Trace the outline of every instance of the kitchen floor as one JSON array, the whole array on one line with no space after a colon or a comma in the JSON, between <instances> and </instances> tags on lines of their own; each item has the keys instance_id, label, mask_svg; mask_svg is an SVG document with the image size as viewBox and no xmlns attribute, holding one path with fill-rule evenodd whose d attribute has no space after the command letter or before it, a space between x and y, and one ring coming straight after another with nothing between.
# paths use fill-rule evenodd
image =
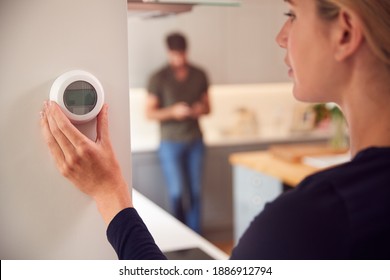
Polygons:
<instances>
[{"instance_id":1,"label":"kitchen floor","mask_svg":"<svg viewBox=\"0 0 390 280\"><path fill-rule=\"evenodd\" d=\"M216 242L218 241L213 241L212 243L221 250L223 251L230 256L234 245L233 241L222 241Z\"/></svg>"}]
</instances>

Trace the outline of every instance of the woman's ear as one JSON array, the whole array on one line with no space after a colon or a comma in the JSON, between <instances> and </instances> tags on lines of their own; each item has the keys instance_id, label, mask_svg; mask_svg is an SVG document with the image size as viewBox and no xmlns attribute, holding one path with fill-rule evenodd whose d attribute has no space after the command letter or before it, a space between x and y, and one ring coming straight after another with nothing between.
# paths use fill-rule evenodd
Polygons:
<instances>
[{"instance_id":1,"label":"woman's ear","mask_svg":"<svg viewBox=\"0 0 390 280\"><path fill-rule=\"evenodd\" d=\"M362 44L364 39L363 32L363 27L360 19L356 14L346 10L341 9L337 20L335 23L333 35L333 41L335 53L334 53L336 61L342 61L348 58L356 52Z\"/></svg>"}]
</instances>

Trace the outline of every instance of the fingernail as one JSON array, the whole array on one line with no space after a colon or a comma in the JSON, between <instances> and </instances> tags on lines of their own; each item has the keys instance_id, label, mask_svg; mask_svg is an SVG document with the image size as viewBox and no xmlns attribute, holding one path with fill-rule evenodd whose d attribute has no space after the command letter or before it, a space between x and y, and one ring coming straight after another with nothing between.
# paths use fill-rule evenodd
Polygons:
<instances>
[{"instance_id":1,"label":"fingernail","mask_svg":"<svg viewBox=\"0 0 390 280\"><path fill-rule=\"evenodd\" d=\"M45 118L44 117L44 113L45 112L41 111L39 113L41 119Z\"/></svg>"}]
</instances>

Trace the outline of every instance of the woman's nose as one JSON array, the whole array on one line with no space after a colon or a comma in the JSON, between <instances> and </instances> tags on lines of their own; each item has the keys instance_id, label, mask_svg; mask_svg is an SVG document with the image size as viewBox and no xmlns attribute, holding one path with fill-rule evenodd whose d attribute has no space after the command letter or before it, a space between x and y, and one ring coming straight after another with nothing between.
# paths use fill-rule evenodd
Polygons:
<instances>
[{"instance_id":1,"label":"woman's nose","mask_svg":"<svg viewBox=\"0 0 390 280\"><path fill-rule=\"evenodd\" d=\"M276 37L276 41L278 45L282 48L287 48L288 34L288 22L286 22L281 29Z\"/></svg>"}]
</instances>

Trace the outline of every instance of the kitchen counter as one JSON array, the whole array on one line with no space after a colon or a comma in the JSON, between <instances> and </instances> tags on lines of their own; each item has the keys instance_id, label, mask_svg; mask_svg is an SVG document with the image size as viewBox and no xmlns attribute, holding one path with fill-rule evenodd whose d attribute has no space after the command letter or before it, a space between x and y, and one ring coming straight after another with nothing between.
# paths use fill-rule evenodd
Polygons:
<instances>
[{"instance_id":1,"label":"kitchen counter","mask_svg":"<svg viewBox=\"0 0 390 280\"><path fill-rule=\"evenodd\" d=\"M240 153L234 154L230 156L229 160L232 165L240 165L246 167L255 171L261 172L279 179L288 185L293 187L300 183L304 178L313 173L319 170L318 168L302 164L302 163L289 162L279 158L267 151L260 152L252 152Z\"/></svg>"},{"instance_id":2,"label":"kitchen counter","mask_svg":"<svg viewBox=\"0 0 390 280\"><path fill-rule=\"evenodd\" d=\"M229 161L233 167L233 191L234 213L234 237L237 242L251 222L264 208L266 204L277 198L285 189L286 185L293 187L297 186L303 179L319 170L319 168L307 165L301 162L302 158L295 155L302 155L302 151L305 152L314 145L276 145L265 151L245 152L230 154Z\"/></svg>"},{"instance_id":3,"label":"kitchen counter","mask_svg":"<svg viewBox=\"0 0 390 280\"><path fill-rule=\"evenodd\" d=\"M324 168L350 160L349 159L349 153L344 149L334 149L325 144L292 144L288 145L275 145L270 147L265 151L246 152L234 153L230 155L229 160L230 164L233 165L233 173L234 229L234 233L235 241L237 242L253 219L256 216L264 209L265 205L275 199L286 190L285 186L295 187L304 179L308 176ZM323 161L328 164L312 166L304 163L309 162L307 159Z\"/></svg>"},{"instance_id":4,"label":"kitchen counter","mask_svg":"<svg viewBox=\"0 0 390 280\"><path fill-rule=\"evenodd\" d=\"M271 130L261 135L247 136L242 136L238 135L234 136L226 136L216 132L208 131L204 134L204 141L207 147L216 147L240 145L265 144L275 144L285 142L320 141L327 141L330 137L328 131L317 131L294 133L278 133ZM146 137L142 139L136 139L132 138L131 148L132 152L142 152L157 151L159 144L159 137Z\"/></svg>"},{"instance_id":5,"label":"kitchen counter","mask_svg":"<svg viewBox=\"0 0 390 280\"><path fill-rule=\"evenodd\" d=\"M349 160L350 156L347 148L334 149L326 144L307 144L301 145L292 144L288 145L273 145L266 151L238 153L232 154L229 158L229 162L233 165L240 165L253 170L276 178L288 185L293 187L300 183L304 178L323 168L329 167L336 164L342 163ZM327 159L328 163L311 165L306 164L315 160Z\"/></svg>"},{"instance_id":6,"label":"kitchen counter","mask_svg":"<svg viewBox=\"0 0 390 280\"><path fill-rule=\"evenodd\" d=\"M198 248L205 252L208 255L215 259L227 259L229 255L227 255L208 241L183 224L137 191L133 190L133 199L135 207L147 226L160 249L164 252L194 248Z\"/></svg>"},{"instance_id":7,"label":"kitchen counter","mask_svg":"<svg viewBox=\"0 0 390 280\"><path fill-rule=\"evenodd\" d=\"M214 147L236 145L271 143L286 142L296 142L321 140L325 140L329 139L329 131L321 131L299 132L294 133L286 132L278 132L274 130L270 129L265 131L259 135L249 136L242 135L230 136L209 132L205 134L204 139L207 146Z\"/></svg>"}]
</instances>

